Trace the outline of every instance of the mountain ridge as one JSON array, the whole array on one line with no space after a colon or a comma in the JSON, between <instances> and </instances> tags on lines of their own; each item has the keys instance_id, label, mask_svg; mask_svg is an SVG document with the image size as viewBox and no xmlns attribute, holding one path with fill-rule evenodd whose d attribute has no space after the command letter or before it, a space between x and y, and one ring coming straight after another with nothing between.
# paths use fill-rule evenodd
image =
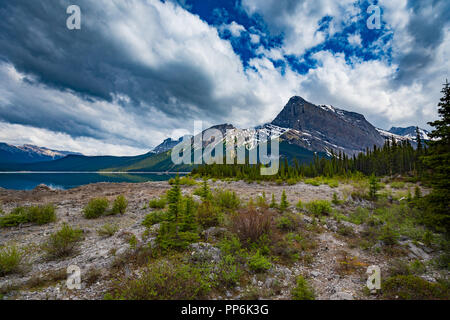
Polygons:
<instances>
[{"instance_id":1,"label":"mountain ridge","mask_svg":"<svg viewBox=\"0 0 450 320\"><path fill-rule=\"evenodd\" d=\"M209 128L219 130L224 138L220 140L203 140L202 148L208 147L211 143L224 145L230 143L227 132L242 145L236 147L244 147L248 150L258 147L261 142L261 134L263 133L270 139L280 139L280 157L291 160L295 157L303 162L311 161L315 155L326 157L340 152L350 155L354 155L374 146L382 146L386 139L406 140L414 142L409 136L404 137L388 131L376 128L365 119L364 115L326 105L316 105L307 101L299 96L292 96L272 122L248 129L239 129L232 125L227 123L216 125ZM7 171L110 171L158 171L162 172L173 171L190 171L195 165L174 165L171 160L171 149L185 138L190 139L191 147L195 147L194 143L195 137L191 136L185 136L176 140L169 138L147 153L142 155L125 157L69 155L55 160L31 163L13 163L0 165L0 170ZM397 130L403 128L393 127ZM199 134L203 135L206 130Z\"/></svg>"}]
</instances>

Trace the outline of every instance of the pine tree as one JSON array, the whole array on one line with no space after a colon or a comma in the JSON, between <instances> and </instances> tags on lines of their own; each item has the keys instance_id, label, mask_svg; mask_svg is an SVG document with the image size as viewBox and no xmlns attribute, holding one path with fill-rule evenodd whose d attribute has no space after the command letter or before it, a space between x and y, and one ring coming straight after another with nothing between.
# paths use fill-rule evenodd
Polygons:
<instances>
[{"instance_id":1,"label":"pine tree","mask_svg":"<svg viewBox=\"0 0 450 320\"><path fill-rule=\"evenodd\" d=\"M372 174L369 179L369 197L374 200L377 198L377 192L379 188L379 186L376 178L374 174Z\"/></svg>"},{"instance_id":2,"label":"pine tree","mask_svg":"<svg viewBox=\"0 0 450 320\"><path fill-rule=\"evenodd\" d=\"M284 189L281 196L280 206L280 210L283 211L285 211L289 206L289 202L287 200L286 194Z\"/></svg>"},{"instance_id":3,"label":"pine tree","mask_svg":"<svg viewBox=\"0 0 450 320\"><path fill-rule=\"evenodd\" d=\"M276 202L274 194L272 192L272 197L270 205L270 208L277 208L278 206Z\"/></svg>"},{"instance_id":4,"label":"pine tree","mask_svg":"<svg viewBox=\"0 0 450 320\"><path fill-rule=\"evenodd\" d=\"M444 228L447 232L450 225L450 85L447 80L442 91L443 95L438 105L438 112L441 119L428 123L435 128L429 135L431 139L427 153L423 158L425 164L429 170L430 179L433 189L431 193L426 197L430 205L425 218L427 223L435 226Z\"/></svg>"}]
</instances>

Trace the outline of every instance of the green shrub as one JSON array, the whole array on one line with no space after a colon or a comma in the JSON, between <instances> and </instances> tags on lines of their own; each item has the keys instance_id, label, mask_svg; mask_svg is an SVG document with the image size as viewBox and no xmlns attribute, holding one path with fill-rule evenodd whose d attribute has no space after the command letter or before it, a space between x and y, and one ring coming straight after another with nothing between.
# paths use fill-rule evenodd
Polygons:
<instances>
[{"instance_id":1,"label":"green shrub","mask_svg":"<svg viewBox=\"0 0 450 320\"><path fill-rule=\"evenodd\" d=\"M299 218L298 215L291 213L286 213L277 219L277 226L280 230L287 231L295 231L297 228L299 222Z\"/></svg>"},{"instance_id":2,"label":"green shrub","mask_svg":"<svg viewBox=\"0 0 450 320\"><path fill-rule=\"evenodd\" d=\"M119 195L114 201L112 210L112 214L124 214L128 205L128 201L127 200L123 195Z\"/></svg>"},{"instance_id":3,"label":"green shrub","mask_svg":"<svg viewBox=\"0 0 450 320\"><path fill-rule=\"evenodd\" d=\"M221 259L218 269L219 270L218 279L221 285L225 286L227 288L231 288L235 286L239 282L243 272L239 264L234 256L229 254L230 255L224 255Z\"/></svg>"},{"instance_id":4,"label":"green shrub","mask_svg":"<svg viewBox=\"0 0 450 320\"><path fill-rule=\"evenodd\" d=\"M115 299L134 300L183 300L202 299L206 298L211 289L212 285L209 275L211 270L193 265L180 263L172 263L164 261L159 262L147 265L141 277L137 279L127 280L117 282L112 294Z\"/></svg>"},{"instance_id":5,"label":"green shrub","mask_svg":"<svg viewBox=\"0 0 450 320\"><path fill-rule=\"evenodd\" d=\"M182 185L191 186L199 184L194 179L190 177L185 176L180 178L179 179L179 184ZM175 178L172 178L168 180L169 185L173 185L175 182Z\"/></svg>"},{"instance_id":6,"label":"green shrub","mask_svg":"<svg viewBox=\"0 0 450 320\"><path fill-rule=\"evenodd\" d=\"M10 227L17 226L24 223L33 223L41 225L56 221L55 207L51 204L41 206L21 207L14 208L12 212L6 215L0 217L0 227Z\"/></svg>"},{"instance_id":7,"label":"green shrub","mask_svg":"<svg viewBox=\"0 0 450 320\"><path fill-rule=\"evenodd\" d=\"M432 283L425 280L420 277L412 275L398 275L386 279L382 284L382 290L384 298L392 299L413 300L443 299L447 300L450 298L450 294L448 284L442 283Z\"/></svg>"},{"instance_id":8,"label":"green shrub","mask_svg":"<svg viewBox=\"0 0 450 320\"><path fill-rule=\"evenodd\" d=\"M13 273L18 271L24 255L22 251L14 245L9 246L0 246L0 276L3 276L7 274Z\"/></svg>"},{"instance_id":9,"label":"green shrub","mask_svg":"<svg viewBox=\"0 0 450 320\"><path fill-rule=\"evenodd\" d=\"M74 229L65 223L61 228L61 229L51 235L48 240L44 245L43 248L51 258L59 258L68 256L72 254L78 242L82 240L83 231L80 229Z\"/></svg>"},{"instance_id":10,"label":"green shrub","mask_svg":"<svg viewBox=\"0 0 450 320\"><path fill-rule=\"evenodd\" d=\"M269 207L269 203L268 205L267 200L265 192L263 191L262 195L257 197L257 206L263 208L267 208Z\"/></svg>"},{"instance_id":11,"label":"green shrub","mask_svg":"<svg viewBox=\"0 0 450 320\"><path fill-rule=\"evenodd\" d=\"M296 205L297 209L299 209L299 210L303 209L303 204L301 200L302 199L299 199Z\"/></svg>"},{"instance_id":12,"label":"green shrub","mask_svg":"<svg viewBox=\"0 0 450 320\"><path fill-rule=\"evenodd\" d=\"M255 272L263 272L269 270L272 266L271 262L263 255L259 252L261 251L259 249L254 255L250 256L248 261L248 265L251 270Z\"/></svg>"},{"instance_id":13,"label":"green shrub","mask_svg":"<svg viewBox=\"0 0 450 320\"><path fill-rule=\"evenodd\" d=\"M330 188L336 188L340 185L339 184L338 180L332 179L328 180L327 179L327 183Z\"/></svg>"},{"instance_id":14,"label":"green shrub","mask_svg":"<svg viewBox=\"0 0 450 320\"><path fill-rule=\"evenodd\" d=\"M319 178L313 178L311 179L307 179L303 182L306 184L312 185L315 186L320 186L321 184L321 179Z\"/></svg>"},{"instance_id":15,"label":"green shrub","mask_svg":"<svg viewBox=\"0 0 450 320\"><path fill-rule=\"evenodd\" d=\"M84 217L88 219L94 219L99 217L105 214L109 204L108 200L105 198L94 198L89 201L89 203L84 207L83 211Z\"/></svg>"},{"instance_id":16,"label":"green shrub","mask_svg":"<svg viewBox=\"0 0 450 320\"><path fill-rule=\"evenodd\" d=\"M396 244L399 237L399 235L397 231L389 225L385 225L381 230L381 232L378 239L384 242L385 245L392 245Z\"/></svg>"},{"instance_id":17,"label":"green shrub","mask_svg":"<svg viewBox=\"0 0 450 320\"><path fill-rule=\"evenodd\" d=\"M403 189L405 186L405 182L399 181L395 181L390 183L391 188L398 189Z\"/></svg>"},{"instance_id":18,"label":"green shrub","mask_svg":"<svg viewBox=\"0 0 450 320\"><path fill-rule=\"evenodd\" d=\"M339 205L342 203L341 199L340 201L336 192L333 193L332 203L335 205Z\"/></svg>"},{"instance_id":19,"label":"green shrub","mask_svg":"<svg viewBox=\"0 0 450 320\"><path fill-rule=\"evenodd\" d=\"M162 197L158 199L153 199L149 201L149 208L160 209L166 208L165 207L167 203L167 199L164 197Z\"/></svg>"},{"instance_id":20,"label":"green shrub","mask_svg":"<svg viewBox=\"0 0 450 320\"><path fill-rule=\"evenodd\" d=\"M343 225L339 225L337 231L337 233L343 236L350 236L354 235L354 231L352 227Z\"/></svg>"},{"instance_id":21,"label":"green shrub","mask_svg":"<svg viewBox=\"0 0 450 320\"><path fill-rule=\"evenodd\" d=\"M227 209L230 210L235 210L239 208L240 204L240 200L237 196L235 192L232 192L228 190L217 190L214 195L213 198L214 203L221 208Z\"/></svg>"},{"instance_id":22,"label":"green shrub","mask_svg":"<svg viewBox=\"0 0 450 320\"><path fill-rule=\"evenodd\" d=\"M291 291L292 299L295 300L313 300L315 299L315 295L313 290L306 280L303 276L298 276L296 281L296 285Z\"/></svg>"},{"instance_id":23,"label":"green shrub","mask_svg":"<svg viewBox=\"0 0 450 320\"><path fill-rule=\"evenodd\" d=\"M208 183L206 179L204 179L202 183L202 186L194 190L194 194L199 196L203 199L211 199L212 195Z\"/></svg>"},{"instance_id":24,"label":"green shrub","mask_svg":"<svg viewBox=\"0 0 450 320\"><path fill-rule=\"evenodd\" d=\"M119 229L120 228L116 225L110 224L106 224L97 230L98 235L104 237L110 237L114 235Z\"/></svg>"},{"instance_id":25,"label":"green shrub","mask_svg":"<svg viewBox=\"0 0 450 320\"><path fill-rule=\"evenodd\" d=\"M167 218L167 214L163 211L153 211L146 215L142 223L143 226L149 227L153 226L155 224L161 223L161 222L166 220Z\"/></svg>"},{"instance_id":26,"label":"green shrub","mask_svg":"<svg viewBox=\"0 0 450 320\"><path fill-rule=\"evenodd\" d=\"M206 200L201 203L198 207L197 212L197 220L200 225L205 228L216 226L220 224L221 218L220 210L216 207L209 201Z\"/></svg>"},{"instance_id":27,"label":"green shrub","mask_svg":"<svg viewBox=\"0 0 450 320\"><path fill-rule=\"evenodd\" d=\"M325 200L315 200L306 204L307 209L313 214L317 216L328 215L331 213L331 205L329 201Z\"/></svg>"},{"instance_id":28,"label":"green shrub","mask_svg":"<svg viewBox=\"0 0 450 320\"><path fill-rule=\"evenodd\" d=\"M370 213L368 209L360 207L359 207L354 211L350 212L348 220L350 222L359 225L366 222L368 220L369 216Z\"/></svg>"}]
</instances>

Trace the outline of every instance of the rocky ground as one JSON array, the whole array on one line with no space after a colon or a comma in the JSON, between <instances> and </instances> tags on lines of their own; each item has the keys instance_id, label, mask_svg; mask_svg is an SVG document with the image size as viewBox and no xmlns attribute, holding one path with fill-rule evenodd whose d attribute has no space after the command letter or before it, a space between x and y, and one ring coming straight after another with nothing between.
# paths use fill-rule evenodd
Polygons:
<instances>
[{"instance_id":1,"label":"rocky ground","mask_svg":"<svg viewBox=\"0 0 450 320\"><path fill-rule=\"evenodd\" d=\"M14 243L27 251L26 262L20 273L12 274L0 278L0 295L5 299L102 299L112 280L113 266L119 257L128 255L130 250L129 237L133 234L140 240L145 230L141 223L145 216L151 209L145 208L148 201L165 193L170 187L167 182L149 182L145 183L101 183L84 186L69 190L52 190L42 185L31 191L19 191L0 189L0 200L6 213L18 206L22 206L52 203L56 206L57 222L42 226L32 225L0 229L0 244ZM251 277L249 285L260 291L263 298L278 299L290 299L290 290L295 283L296 275L302 275L309 280L315 290L317 299L376 299L377 296L368 294L364 288L367 278L365 271L369 265L379 265L382 271L388 269L391 257L355 246L349 237L344 237L337 232L337 222L330 217L317 228L314 241L318 244L311 252L311 263L297 262L289 266L274 263L272 268L263 276L256 274ZM300 183L293 185L277 185L272 183L250 184L243 182L210 181L211 188L234 190L241 199L254 198L264 192L269 196L273 193L278 201L285 189L289 203L294 204L300 199L304 202L319 199L331 200L335 191L341 199L346 197L352 186L342 184L337 188L331 188L327 185L315 186ZM48 261L39 246L64 223L83 229L84 239L75 255L64 260ZM130 201L125 215L107 216L92 220L85 219L82 214L83 208L92 197L105 197L112 200L118 195L123 195ZM407 261L428 261L440 253L403 237L400 247L400 255ZM67 269L71 264L81 267L82 290L69 290L66 285ZM214 299L239 299L248 296L247 289L239 286L232 292L210 297ZM119 231L111 237L101 237L96 231L106 223L118 225ZM191 245L191 251L211 251L212 245ZM356 237L363 227L348 222L340 222L354 230ZM432 281L440 275L431 269L422 276ZM312 218L306 214L301 216L305 226L313 223ZM183 194L192 193L195 187L191 186L182 186ZM131 274L136 271L126 269L122 272ZM343 266L339 261L346 261L347 265Z\"/></svg>"}]
</instances>

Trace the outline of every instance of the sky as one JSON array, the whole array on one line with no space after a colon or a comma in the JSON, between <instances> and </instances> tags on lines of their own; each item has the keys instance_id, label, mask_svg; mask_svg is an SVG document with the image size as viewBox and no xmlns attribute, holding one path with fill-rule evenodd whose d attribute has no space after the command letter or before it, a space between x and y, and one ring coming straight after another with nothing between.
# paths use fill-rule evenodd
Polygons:
<instances>
[{"instance_id":1,"label":"sky","mask_svg":"<svg viewBox=\"0 0 450 320\"><path fill-rule=\"evenodd\" d=\"M315 104L325 104L362 114L376 127L388 129L392 126L418 126L430 130L426 122L435 120L442 87L450 72L450 0L381 0L377 1L329 0L95 0L55 0L41 1L16 0L0 2L0 141L16 145L28 143L60 150L76 151L88 155L134 155L146 153L165 139L193 133L194 121L202 119L204 128L221 123L230 123L243 129L272 121L292 96L297 95ZM78 5L81 11L81 29L69 30L66 25L68 5ZM375 28L371 27L378 11L380 24Z\"/></svg>"}]
</instances>

